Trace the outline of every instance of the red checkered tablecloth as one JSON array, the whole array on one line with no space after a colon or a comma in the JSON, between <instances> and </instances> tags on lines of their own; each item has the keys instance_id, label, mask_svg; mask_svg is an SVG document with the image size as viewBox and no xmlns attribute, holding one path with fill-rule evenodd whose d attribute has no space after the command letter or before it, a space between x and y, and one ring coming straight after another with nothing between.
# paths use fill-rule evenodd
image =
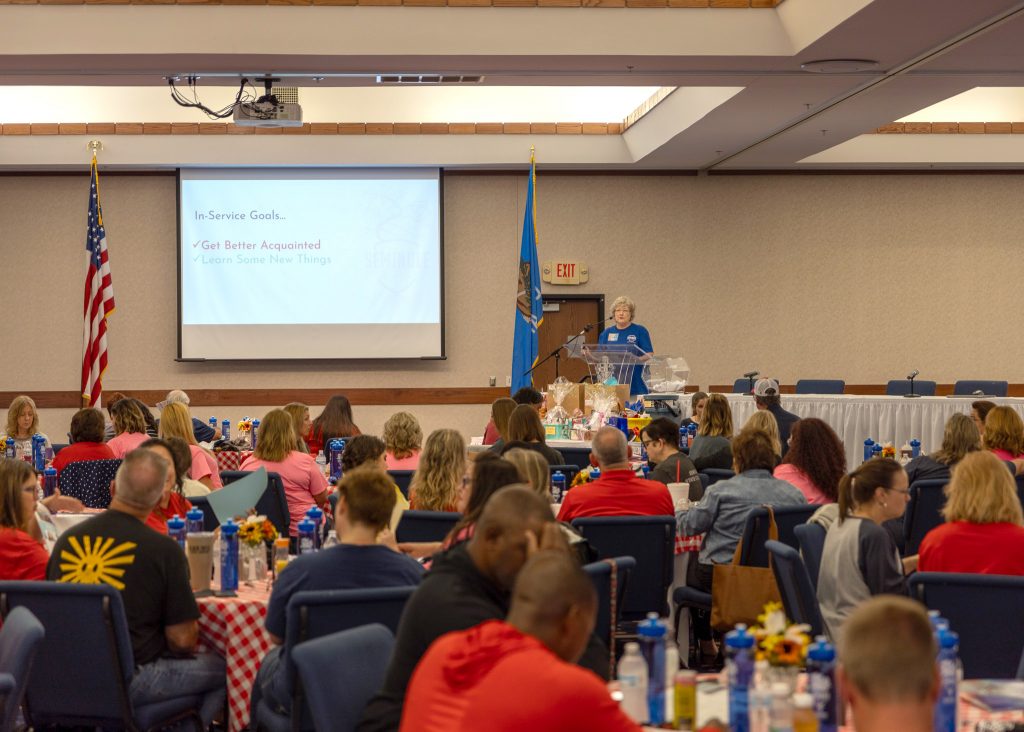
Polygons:
<instances>
[{"instance_id":1,"label":"red checkered tablecloth","mask_svg":"<svg viewBox=\"0 0 1024 732\"><path fill-rule=\"evenodd\" d=\"M688 552L699 552L705 534L701 534L694 536L683 536L677 533L675 540L675 554L682 554Z\"/></svg>"},{"instance_id":2,"label":"red checkered tablecloth","mask_svg":"<svg viewBox=\"0 0 1024 732\"><path fill-rule=\"evenodd\" d=\"M247 458L252 455L251 451L223 451L215 453L219 471L232 471L239 470L242 463Z\"/></svg>"},{"instance_id":3,"label":"red checkered tablecloth","mask_svg":"<svg viewBox=\"0 0 1024 732\"><path fill-rule=\"evenodd\" d=\"M199 626L201 644L225 657L227 670L228 726L229 732L240 732L248 727L251 689L263 657L274 646L263 625L270 591L262 583L255 587L241 585L235 598L205 597L197 599L200 611Z\"/></svg>"}]
</instances>

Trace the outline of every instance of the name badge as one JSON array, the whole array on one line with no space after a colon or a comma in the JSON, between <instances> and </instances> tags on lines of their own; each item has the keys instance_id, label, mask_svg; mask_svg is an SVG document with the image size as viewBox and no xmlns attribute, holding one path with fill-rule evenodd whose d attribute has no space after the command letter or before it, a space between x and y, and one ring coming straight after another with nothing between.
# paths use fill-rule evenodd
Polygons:
<instances>
[{"instance_id":1,"label":"name badge","mask_svg":"<svg viewBox=\"0 0 1024 732\"><path fill-rule=\"evenodd\" d=\"M618 341L618 333L610 333L608 336L608 341L611 342Z\"/></svg>"}]
</instances>

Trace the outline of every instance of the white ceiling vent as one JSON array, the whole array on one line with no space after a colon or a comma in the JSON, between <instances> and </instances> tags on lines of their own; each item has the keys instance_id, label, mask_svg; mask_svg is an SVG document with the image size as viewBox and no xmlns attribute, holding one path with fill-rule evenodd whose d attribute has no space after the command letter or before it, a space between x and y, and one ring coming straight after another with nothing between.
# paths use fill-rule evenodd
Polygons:
<instances>
[{"instance_id":1,"label":"white ceiling vent","mask_svg":"<svg viewBox=\"0 0 1024 732\"><path fill-rule=\"evenodd\" d=\"M411 85L434 84L480 84L485 77L478 75L433 75L401 74L399 75L377 75L376 80L378 84L387 85Z\"/></svg>"}]
</instances>

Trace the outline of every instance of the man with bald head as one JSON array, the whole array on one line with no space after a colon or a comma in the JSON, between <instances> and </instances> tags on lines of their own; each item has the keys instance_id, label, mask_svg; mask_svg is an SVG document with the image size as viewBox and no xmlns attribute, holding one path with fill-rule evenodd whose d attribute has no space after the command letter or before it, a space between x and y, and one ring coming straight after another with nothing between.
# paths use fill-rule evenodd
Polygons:
<instances>
[{"instance_id":1,"label":"man with bald head","mask_svg":"<svg viewBox=\"0 0 1024 732\"><path fill-rule=\"evenodd\" d=\"M566 552L544 550L532 555L517 578L507 620L490 620L475 627L442 636L430 647L411 678L401 725L402 732L446 732L450 730L529 730L634 731L640 729L621 711L598 676L576 665L593 631L597 606L596 594L592 582Z\"/></svg>"},{"instance_id":2,"label":"man with bald head","mask_svg":"<svg viewBox=\"0 0 1024 732\"><path fill-rule=\"evenodd\" d=\"M601 476L597 481L572 488L565 496L557 520L568 522L580 517L609 516L674 515L674 505L670 494L665 484L656 481L637 478L630 466L628 445L622 430L607 426L599 429L593 438L591 452L601 471Z\"/></svg>"}]
</instances>

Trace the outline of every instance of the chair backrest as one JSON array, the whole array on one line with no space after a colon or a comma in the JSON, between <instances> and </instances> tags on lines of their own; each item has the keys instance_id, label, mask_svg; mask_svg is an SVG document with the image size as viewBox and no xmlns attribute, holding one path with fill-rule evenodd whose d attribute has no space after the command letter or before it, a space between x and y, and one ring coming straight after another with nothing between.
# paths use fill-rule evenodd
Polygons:
<instances>
[{"instance_id":1,"label":"chair backrest","mask_svg":"<svg viewBox=\"0 0 1024 732\"><path fill-rule=\"evenodd\" d=\"M631 573L636 568L636 560L632 557L615 557L584 565L583 569L594 583L598 598L597 613L594 632L605 641L606 645L610 648L612 635L620 620L622 613L622 604ZM612 617L612 573L614 565L616 584L615 602L615 617Z\"/></svg>"},{"instance_id":2,"label":"chair backrest","mask_svg":"<svg viewBox=\"0 0 1024 732\"><path fill-rule=\"evenodd\" d=\"M897 379L888 381L886 391L886 396L904 396L911 393L911 381L906 379ZM934 396L935 394L937 385L935 381L921 380L913 380L913 393L922 396Z\"/></svg>"},{"instance_id":3,"label":"chair backrest","mask_svg":"<svg viewBox=\"0 0 1024 732\"><path fill-rule=\"evenodd\" d=\"M54 457L63 449L68 446L69 443L51 443L51 447L53 451Z\"/></svg>"},{"instance_id":4,"label":"chair backrest","mask_svg":"<svg viewBox=\"0 0 1024 732\"><path fill-rule=\"evenodd\" d=\"M743 548L741 563L748 566L768 567L769 562L765 544L769 539L770 524L767 509L762 506L756 506L748 513L742 536ZM799 505L797 506L773 506L778 533L778 541L797 550L799 546L795 533L795 527L805 523L819 506L813 505Z\"/></svg>"},{"instance_id":5,"label":"chair backrest","mask_svg":"<svg viewBox=\"0 0 1024 732\"><path fill-rule=\"evenodd\" d=\"M0 676L9 676L11 686L4 692L0 712L0 731L14 730L17 713L31 673L33 661L44 636L43 626L29 609L22 607L16 607L4 618L3 626L0 630Z\"/></svg>"},{"instance_id":6,"label":"chair backrest","mask_svg":"<svg viewBox=\"0 0 1024 732\"><path fill-rule=\"evenodd\" d=\"M1008 381L982 380L957 380L954 385L953 394L957 396L970 396L979 391L986 396L1006 397L1008 392Z\"/></svg>"},{"instance_id":7,"label":"chair backrest","mask_svg":"<svg viewBox=\"0 0 1024 732\"><path fill-rule=\"evenodd\" d=\"M837 379L801 379L796 382L795 391L796 394L843 394L845 389L845 381Z\"/></svg>"},{"instance_id":8,"label":"chair backrest","mask_svg":"<svg viewBox=\"0 0 1024 732\"><path fill-rule=\"evenodd\" d=\"M822 634L824 626L814 587L809 576L807 569L797 550L779 542L770 540L764 545L773 558L772 565L773 571L787 617L792 622L810 625L810 635L813 637Z\"/></svg>"},{"instance_id":9,"label":"chair backrest","mask_svg":"<svg viewBox=\"0 0 1024 732\"><path fill-rule=\"evenodd\" d=\"M335 633L299 644L292 651L292 657L297 668L315 729L342 732L354 731L367 703L382 688L394 644L394 636L388 628L380 624L371 624Z\"/></svg>"},{"instance_id":10,"label":"chair backrest","mask_svg":"<svg viewBox=\"0 0 1024 732\"><path fill-rule=\"evenodd\" d=\"M1017 674L1024 645L1024 577L1015 577L977 574L915 573L909 579L911 594L931 609L937 610L949 621L951 629L960 635L960 656L966 678L1011 679Z\"/></svg>"},{"instance_id":11,"label":"chair backrest","mask_svg":"<svg viewBox=\"0 0 1024 732\"><path fill-rule=\"evenodd\" d=\"M721 480L726 480L735 477L735 473L734 470L714 468L706 468L701 472L709 477L705 489L710 486Z\"/></svg>"},{"instance_id":12,"label":"chair backrest","mask_svg":"<svg viewBox=\"0 0 1024 732\"><path fill-rule=\"evenodd\" d=\"M432 511L408 510L403 512L396 531L396 538L398 542L432 542L441 541L445 538L461 517L461 514L454 512L440 512Z\"/></svg>"},{"instance_id":13,"label":"chair backrest","mask_svg":"<svg viewBox=\"0 0 1024 732\"><path fill-rule=\"evenodd\" d=\"M1017 673L1017 680L1024 680L1024 652L1022 652L1020 662Z\"/></svg>"},{"instance_id":14,"label":"chair backrest","mask_svg":"<svg viewBox=\"0 0 1024 732\"><path fill-rule=\"evenodd\" d=\"M748 394L752 392L751 382L750 378L742 377L735 380L732 389L732 393L741 394Z\"/></svg>"},{"instance_id":15,"label":"chair backrest","mask_svg":"<svg viewBox=\"0 0 1024 732\"><path fill-rule=\"evenodd\" d=\"M587 470L591 467L590 460L590 449L585 447L559 447L558 451L563 457L564 464L575 465L580 470Z\"/></svg>"},{"instance_id":16,"label":"chair backrest","mask_svg":"<svg viewBox=\"0 0 1024 732\"><path fill-rule=\"evenodd\" d=\"M701 481L702 487L702 495L707 492L708 487L710 486L711 482L710 476L706 472L702 472L698 474Z\"/></svg>"},{"instance_id":17,"label":"chair backrest","mask_svg":"<svg viewBox=\"0 0 1024 732\"><path fill-rule=\"evenodd\" d=\"M281 537L290 536L290 514L282 480L280 474L275 472L267 472L267 488L257 503L255 508L258 514L263 515L274 525ZM220 475L223 483L226 485L250 474L255 471L222 471Z\"/></svg>"},{"instance_id":18,"label":"chair backrest","mask_svg":"<svg viewBox=\"0 0 1024 732\"><path fill-rule=\"evenodd\" d=\"M416 470L387 470L388 474L391 478L393 482L397 485L404 497L408 500L409 494L409 488L412 478Z\"/></svg>"},{"instance_id":19,"label":"chair backrest","mask_svg":"<svg viewBox=\"0 0 1024 732\"><path fill-rule=\"evenodd\" d=\"M556 471L560 471L566 476L566 486L569 486L579 471L579 467L572 464L556 464L552 465L549 465L549 472L552 476Z\"/></svg>"},{"instance_id":20,"label":"chair backrest","mask_svg":"<svg viewBox=\"0 0 1024 732\"><path fill-rule=\"evenodd\" d=\"M79 461L70 463L62 469L59 479L61 494L79 499L87 508L96 508L107 509L111 500L110 485L121 463L120 459L107 460Z\"/></svg>"},{"instance_id":21,"label":"chair backrest","mask_svg":"<svg viewBox=\"0 0 1024 732\"><path fill-rule=\"evenodd\" d=\"M571 524L586 538L602 559L624 556L633 557L636 562L622 605L622 619L627 620L643 619L648 612L657 612L663 616L668 615L667 592L673 577L673 563L676 523L675 516L617 516L577 518Z\"/></svg>"},{"instance_id":22,"label":"chair backrest","mask_svg":"<svg viewBox=\"0 0 1024 732\"><path fill-rule=\"evenodd\" d=\"M121 727L131 722L132 709L127 690L133 672L134 660L122 599L119 592L111 586L44 582L0 582L0 616L7 617L16 606L28 609L42 625L46 634L37 652L25 694L26 719L35 727L56 724L71 726Z\"/></svg>"},{"instance_id":23,"label":"chair backrest","mask_svg":"<svg viewBox=\"0 0 1024 732\"><path fill-rule=\"evenodd\" d=\"M904 556L910 556L918 553L920 543L930 530L945 522L941 512L946 502L944 488L949 479L916 480L910 487L909 499L904 518Z\"/></svg>"},{"instance_id":24,"label":"chair backrest","mask_svg":"<svg viewBox=\"0 0 1024 732\"><path fill-rule=\"evenodd\" d=\"M826 534L826 530L821 525L808 522L794 527L794 531L804 563L811 581L816 590Z\"/></svg>"}]
</instances>

